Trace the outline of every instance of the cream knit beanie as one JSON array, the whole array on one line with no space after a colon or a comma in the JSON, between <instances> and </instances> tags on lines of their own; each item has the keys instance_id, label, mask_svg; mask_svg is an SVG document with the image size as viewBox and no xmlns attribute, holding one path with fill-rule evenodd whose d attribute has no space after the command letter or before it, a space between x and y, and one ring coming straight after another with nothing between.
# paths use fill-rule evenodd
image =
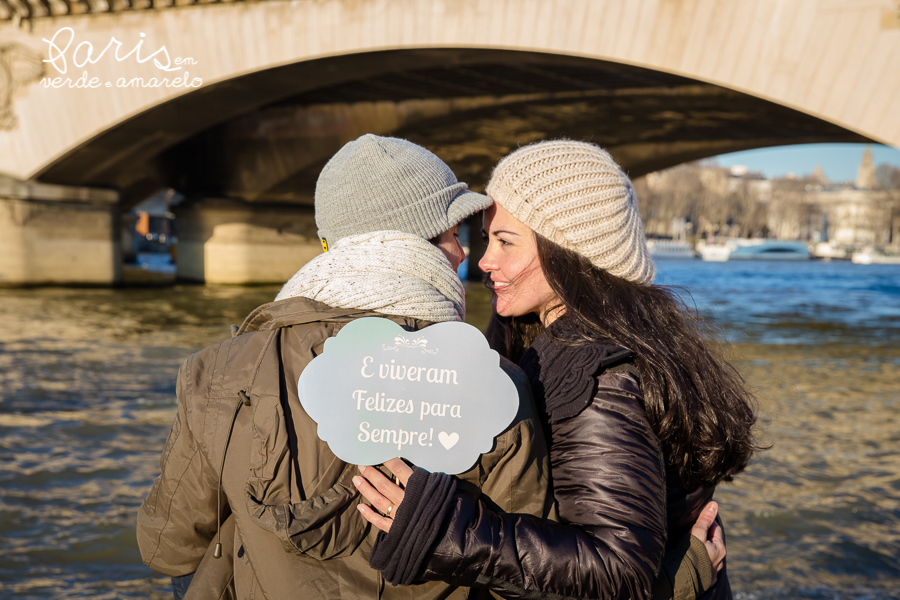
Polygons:
<instances>
[{"instance_id":1,"label":"cream knit beanie","mask_svg":"<svg viewBox=\"0 0 900 600\"><path fill-rule=\"evenodd\" d=\"M497 165L485 192L519 220L544 237L589 259L593 265L614 275L637 283L650 284L655 273L643 230L631 181L607 152L594 144L567 140L554 140L535 143L512 152Z\"/></svg>"}]
</instances>

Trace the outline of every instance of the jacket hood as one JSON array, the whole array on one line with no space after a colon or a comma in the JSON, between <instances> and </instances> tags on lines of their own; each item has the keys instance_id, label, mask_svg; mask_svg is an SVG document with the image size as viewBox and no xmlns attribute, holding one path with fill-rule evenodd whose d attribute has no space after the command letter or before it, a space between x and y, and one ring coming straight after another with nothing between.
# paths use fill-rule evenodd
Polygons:
<instances>
[{"instance_id":1,"label":"jacket hood","mask_svg":"<svg viewBox=\"0 0 900 600\"><path fill-rule=\"evenodd\" d=\"M300 297L296 297L261 305L253 310L244 320L242 324L233 332L233 336L237 336L254 331L262 331L333 319L349 320L358 316L382 316L375 312L356 309L338 309L310 299Z\"/></svg>"}]
</instances>

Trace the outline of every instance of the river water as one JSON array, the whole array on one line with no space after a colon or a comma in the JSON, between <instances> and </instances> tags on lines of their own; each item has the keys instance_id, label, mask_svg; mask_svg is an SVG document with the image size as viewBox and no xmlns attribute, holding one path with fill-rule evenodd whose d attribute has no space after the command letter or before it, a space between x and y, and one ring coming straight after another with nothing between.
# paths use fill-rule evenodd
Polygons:
<instances>
[{"instance_id":1,"label":"river water","mask_svg":"<svg viewBox=\"0 0 900 600\"><path fill-rule=\"evenodd\" d=\"M657 283L682 286L687 299L713 321L730 344L731 357L759 397L762 439L773 447L755 459L748 471L716 493L725 518L731 578L737 599L806 598L815 600L900 598L900 266L859 266L846 263L799 263L667 261L659 263ZM133 538L136 509L157 474L159 454L175 412L175 377L179 363L193 351L228 336L228 324L239 323L250 310L274 297L277 287L220 287L181 286L168 288L0 290L0 598L171 598L168 580L143 567ZM486 291L476 286L469 291L470 320L482 326L489 308Z\"/></svg>"}]
</instances>

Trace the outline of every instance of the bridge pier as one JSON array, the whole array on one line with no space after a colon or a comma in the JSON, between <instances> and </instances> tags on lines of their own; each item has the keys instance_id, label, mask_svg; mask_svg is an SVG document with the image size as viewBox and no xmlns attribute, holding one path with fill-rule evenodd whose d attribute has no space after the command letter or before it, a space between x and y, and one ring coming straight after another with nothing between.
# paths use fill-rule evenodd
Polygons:
<instances>
[{"instance_id":1,"label":"bridge pier","mask_svg":"<svg viewBox=\"0 0 900 600\"><path fill-rule=\"evenodd\" d=\"M223 199L205 198L190 200L174 207L178 236L177 259L177 276L179 280L220 284L247 284L284 283L302 266L322 252L312 206L289 204L259 204Z\"/></svg>"},{"instance_id":2,"label":"bridge pier","mask_svg":"<svg viewBox=\"0 0 900 600\"><path fill-rule=\"evenodd\" d=\"M118 222L118 193L108 190L28 183L0 178L0 286L55 285L113 285L121 280L121 249Z\"/></svg>"}]
</instances>

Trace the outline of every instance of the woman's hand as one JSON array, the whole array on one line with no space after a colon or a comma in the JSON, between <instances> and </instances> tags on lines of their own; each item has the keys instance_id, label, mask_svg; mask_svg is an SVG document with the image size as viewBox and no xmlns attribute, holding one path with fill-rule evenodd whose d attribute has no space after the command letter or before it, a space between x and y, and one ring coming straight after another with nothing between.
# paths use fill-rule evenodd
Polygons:
<instances>
[{"instance_id":1,"label":"woman's hand","mask_svg":"<svg viewBox=\"0 0 900 600\"><path fill-rule=\"evenodd\" d=\"M717 582L717 577L723 566L726 552L723 529L715 520L717 514L718 506L716 502L710 502L704 508L690 533L700 539L704 544L709 555L712 566L712 580L710 587Z\"/></svg>"},{"instance_id":2,"label":"woman's hand","mask_svg":"<svg viewBox=\"0 0 900 600\"><path fill-rule=\"evenodd\" d=\"M359 504L358 509L366 520L384 532L389 532L394 517L404 497L404 489L389 479L377 469L373 467L359 466L360 471L364 477L357 476L353 477L353 483L359 491L372 505L380 514L364 504ZM404 488L413 472L411 468L398 457L385 462L384 465L394 474Z\"/></svg>"}]
</instances>

